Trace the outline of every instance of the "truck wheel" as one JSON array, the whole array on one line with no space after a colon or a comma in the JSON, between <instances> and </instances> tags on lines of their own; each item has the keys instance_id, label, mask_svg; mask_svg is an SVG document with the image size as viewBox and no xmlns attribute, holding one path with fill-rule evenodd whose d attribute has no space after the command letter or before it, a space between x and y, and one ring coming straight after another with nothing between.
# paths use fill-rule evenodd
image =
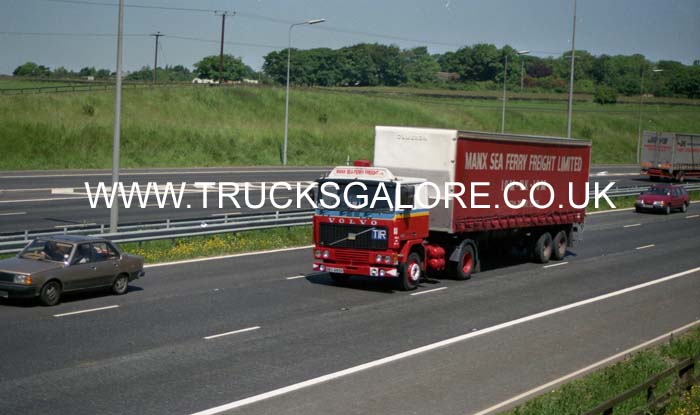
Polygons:
<instances>
[{"instance_id":1,"label":"truck wheel","mask_svg":"<svg viewBox=\"0 0 700 415\"><path fill-rule=\"evenodd\" d=\"M549 262L552 255L553 247L553 243L552 238L549 232L543 232L536 242L534 252L536 261L543 264Z\"/></svg>"},{"instance_id":2,"label":"truck wheel","mask_svg":"<svg viewBox=\"0 0 700 415\"><path fill-rule=\"evenodd\" d=\"M568 244L568 239L566 231L562 230L557 233L554 238L553 243L553 248L552 255L555 260L560 260L565 257Z\"/></svg>"},{"instance_id":3,"label":"truck wheel","mask_svg":"<svg viewBox=\"0 0 700 415\"><path fill-rule=\"evenodd\" d=\"M461 255L458 262L450 262L450 275L457 280L466 280L470 279L473 272L474 272L476 261L476 257L473 246L470 244L466 244L462 249Z\"/></svg>"},{"instance_id":4,"label":"truck wheel","mask_svg":"<svg viewBox=\"0 0 700 415\"><path fill-rule=\"evenodd\" d=\"M60 302L61 292L61 285L56 281L50 281L42 287L40 294L40 301L43 305L48 306L54 306Z\"/></svg>"},{"instance_id":5,"label":"truck wheel","mask_svg":"<svg viewBox=\"0 0 700 415\"><path fill-rule=\"evenodd\" d=\"M344 283L348 281L349 279L349 275L333 273L329 274L332 280L336 283Z\"/></svg>"},{"instance_id":6,"label":"truck wheel","mask_svg":"<svg viewBox=\"0 0 700 415\"><path fill-rule=\"evenodd\" d=\"M422 262L418 253L414 252L408 256L407 262L403 266L399 280L399 288L403 291L408 291L416 288L422 276Z\"/></svg>"}]
</instances>

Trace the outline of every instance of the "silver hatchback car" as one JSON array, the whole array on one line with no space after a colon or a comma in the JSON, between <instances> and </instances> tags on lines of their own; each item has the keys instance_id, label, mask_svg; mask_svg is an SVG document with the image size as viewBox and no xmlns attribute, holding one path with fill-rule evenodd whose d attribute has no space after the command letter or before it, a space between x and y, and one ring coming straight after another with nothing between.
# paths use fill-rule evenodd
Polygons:
<instances>
[{"instance_id":1,"label":"silver hatchback car","mask_svg":"<svg viewBox=\"0 0 700 415\"><path fill-rule=\"evenodd\" d=\"M109 240L83 236L74 236L65 235L49 238L36 239L26 246L16 257L0 261L0 298L33 298L38 297L42 304L49 306L59 304L62 293L104 287L110 287L114 294L119 295L126 293L130 282L145 275L143 269L144 261L142 257L123 253Z\"/></svg>"}]
</instances>

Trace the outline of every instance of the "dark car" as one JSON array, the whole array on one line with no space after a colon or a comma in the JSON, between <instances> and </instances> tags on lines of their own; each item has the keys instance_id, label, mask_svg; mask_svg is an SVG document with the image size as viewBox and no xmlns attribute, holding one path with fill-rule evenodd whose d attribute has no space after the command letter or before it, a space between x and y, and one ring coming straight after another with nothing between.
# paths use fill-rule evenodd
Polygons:
<instances>
[{"instance_id":1,"label":"dark car","mask_svg":"<svg viewBox=\"0 0 700 415\"><path fill-rule=\"evenodd\" d=\"M677 209L685 213L689 204L689 196L687 191L683 186L667 184L653 185L649 190L641 193L638 197L635 203L635 211L640 212L646 210L660 211L666 214L670 214L672 210Z\"/></svg>"},{"instance_id":2,"label":"dark car","mask_svg":"<svg viewBox=\"0 0 700 415\"><path fill-rule=\"evenodd\" d=\"M59 304L62 293L104 287L110 287L114 294L119 295L126 293L130 282L145 275L143 269L144 261L142 257L122 253L117 246L108 240L83 236L64 236L36 239L26 246L16 257L0 261L0 298L39 298L42 304L49 306Z\"/></svg>"}]
</instances>

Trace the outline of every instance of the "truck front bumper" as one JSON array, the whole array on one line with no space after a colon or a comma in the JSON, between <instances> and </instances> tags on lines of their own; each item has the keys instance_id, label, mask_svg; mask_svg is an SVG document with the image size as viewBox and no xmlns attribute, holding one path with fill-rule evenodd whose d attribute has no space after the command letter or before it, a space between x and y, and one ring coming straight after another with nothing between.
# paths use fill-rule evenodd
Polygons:
<instances>
[{"instance_id":1,"label":"truck front bumper","mask_svg":"<svg viewBox=\"0 0 700 415\"><path fill-rule=\"evenodd\" d=\"M314 271L357 276L392 278L398 277L398 271L396 267L386 266L358 265L339 263L334 263L314 262L313 267Z\"/></svg>"}]
</instances>

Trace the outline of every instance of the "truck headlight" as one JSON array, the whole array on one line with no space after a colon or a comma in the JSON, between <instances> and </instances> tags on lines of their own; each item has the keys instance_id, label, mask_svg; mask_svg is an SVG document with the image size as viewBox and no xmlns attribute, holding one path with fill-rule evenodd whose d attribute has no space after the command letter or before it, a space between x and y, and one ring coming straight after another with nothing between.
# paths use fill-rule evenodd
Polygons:
<instances>
[{"instance_id":1,"label":"truck headlight","mask_svg":"<svg viewBox=\"0 0 700 415\"><path fill-rule=\"evenodd\" d=\"M15 276L14 274L13 282L17 284L27 285L31 285L32 283L32 279L30 275L24 275L16 274Z\"/></svg>"},{"instance_id":2,"label":"truck headlight","mask_svg":"<svg viewBox=\"0 0 700 415\"><path fill-rule=\"evenodd\" d=\"M375 258L375 263L381 263L382 261L383 256L381 254L377 254Z\"/></svg>"},{"instance_id":3,"label":"truck headlight","mask_svg":"<svg viewBox=\"0 0 700 415\"><path fill-rule=\"evenodd\" d=\"M390 264L392 260L391 256L390 255L386 255L384 258L384 260L386 264Z\"/></svg>"},{"instance_id":4,"label":"truck headlight","mask_svg":"<svg viewBox=\"0 0 700 415\"><path fill-rule=\"evenodd\" d=\"M330 252L329 254L329 250L324 250L323 253L323 258L327 259L328 257L329 259Z\"/></svg>"},{"instance_id":5,"label":"truck headlight","mask_svg":"<svg viewBox=\"0 0 700 415\"><path fill-rule=\"evenodd\" d=\"M321 258L322 253L321 250L315 250L315 254L314 254L316 258Z\"/></svg>"}]
</instances>

